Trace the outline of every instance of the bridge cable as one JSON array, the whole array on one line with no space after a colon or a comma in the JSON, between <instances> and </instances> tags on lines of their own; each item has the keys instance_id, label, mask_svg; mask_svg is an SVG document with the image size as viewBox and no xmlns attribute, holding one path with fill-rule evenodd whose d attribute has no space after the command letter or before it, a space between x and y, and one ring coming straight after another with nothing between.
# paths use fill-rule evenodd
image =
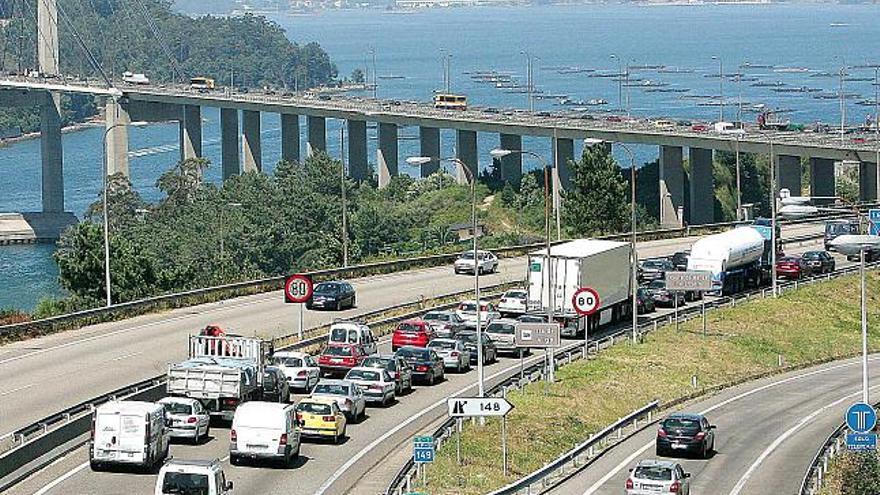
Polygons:
<instances>
[{"instance_id":1,"label":"bridge cable","mask_svg":"<svg viewBox=\"0 0 880 495\"><path fill-rule=\"evenodd\" d=\"M166 40L148 12L142 1L138 0L132 0L140 7L140 11L142 16L145 20L153 35L162 50L171 63L172 69L177 76L180 82L185 82L184 72L179 65L177 60L173 56L168 47Z\"/></svg>"}]
</instances>

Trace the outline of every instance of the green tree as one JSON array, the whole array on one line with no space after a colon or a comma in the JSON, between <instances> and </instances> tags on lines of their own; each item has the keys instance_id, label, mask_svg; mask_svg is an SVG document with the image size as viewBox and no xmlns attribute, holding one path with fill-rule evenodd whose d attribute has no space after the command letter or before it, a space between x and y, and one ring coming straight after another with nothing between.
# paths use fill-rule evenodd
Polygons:
<instances>
[{"instance_id":1,"label":"green tree","mask_svg":"<svg viewBox=\"0 0 880 495\"><path fill-rule=\"evenodd\" d=\"M209 161L204 158L190 158L179 162L176 166L162 174L155 184L159 190L166 194L165 204L177 205L193 203L202 186L202 182L204 170L209 166Z\"/></svg>"},{"instance_id":2,"label":"green tree","mask_svg":"<svg viewBox=\"0 0 880 495\"><path fill-rule=\"evenodd\" d=\"M359 84L363 84L365 81L365 77L364 72L359 68L355 68L352 72L349 79L352 83Z\"/></svg>"},{"instance_id":3,"label":"green tree","mask_svg":"<svg viewBox=\"0 0 880 495\"><path fill-rule=\"evenodd\" d=\"M612 156L609 148L600 146L585 147L581 160L568 162L573 172L571 189L564 192L563 214L564 223L574 236L593 236L604 233L620 232L626 230L629 221L628 206L628 187L617 163Z\"/></svg>"}]
</instances>

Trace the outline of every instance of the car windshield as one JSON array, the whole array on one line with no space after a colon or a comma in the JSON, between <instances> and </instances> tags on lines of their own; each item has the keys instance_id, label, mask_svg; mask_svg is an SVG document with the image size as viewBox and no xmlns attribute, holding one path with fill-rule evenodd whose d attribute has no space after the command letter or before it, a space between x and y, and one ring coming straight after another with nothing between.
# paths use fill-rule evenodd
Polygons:
<instances>
[{"instance_id":1,"label":"car windshield","mask_svg":"<svg viewBox=\"0 0 880 495\"><path fill-rule=\"evenodd\" d=\"M296 411L302 413L308 413L318 415L329 415L331 412L331 407L327 404L312 402L304 401L299 403L296 407Z\"/></svg>"},{"instance_id":2,"label":"car windshield","mask_svg":"<svg viewBox=\"0 0 880 495\"><path fill-rule=\"evenodd\" d=\"M643 262L643 268L651 268L662 269L667 267L667 262L663 260L647 260Z\"/></svg>"},{"instance_id":3,"label":"car windshield","mask_svg":"<svg viewBox=\"0 0 880 495\"><path fill-rule=\"evenodd\" d=\"M476 304L474 303L461 303L458 309L465 312L475 312L476 310Z\"/></svg>"},{"instance_id":4,"label":"car windshield","mask_svg":"<svg viewBox=\"0 0 880 495\"><path fill-rule=\"evenodd\" d=\"M822 258L822 253L818 252L807 252L803 254L803 258L808 259L814 260L818 260Z\"/></svg>"},{"instance_id":5,"label":"car windshield","mask_svg":"<svg viewBox=\"0 0 880 495\"><path fill-rule=\"evenodd\" d=\"M324 355L337 356L352 356L352 347L346 346L330 346L326 348Z\"/></svg>"},{"instance_id":6,"label":"car windshield","mask_svg":"<svg viewBox=\"0 0 880 495\"><path fill-rule=\"evenodd\" d=\"M533 323L541 323L546 321L546 318L542 316L530 315L519 316L518 321L522 322Z\"/></svg>"},{"instance_id":7,"label":"car windshield","mask_svg":"<svg viewBox=\"0 0 880 495\"><path fill-rule=\"evenodd\" d=\"M794 257L782 257L784 258L780 258L778 262L781 263L796 263L800 260L799 259Z\"/></svg>"},{"instance_id":8,"label":"car windshield","mask_svg":"<svg viewBox=\"0 0 880 495\"><path fill-rule=\"evenodd\" d=\"M330 341L333 342L340 342L344 343L349 342L357 342L358 336L358 331L352 328L348 328L336 327L331 330Z\"/></svg>"},{"instance_id":9,"label":"car windshield","mask_svg":"<svg viewBox=\"0 0 880 495\"><path fill-rule=\"evenodd\" d=\"M418 333L423 331L423 327L417 324L405 322L398 324L397 330L401 332L408 333Z\"/></svg>"},{"instance_id":10,"label":"car windshield","mask_svg":"<svg viewBox=\"0 0 880 495\"><path fill-rule=\"evenodd\" d=\"M209 491L209 479L206 474L188 473L184 473L169 471L165 473L162 485L162 494L168 494L191 495L208 495Z\"/></svg>"},{"instance_id":11,"label":"car windshield","mask_svg":"<svg viewBox=\"0 0 880 495\"><path fill-rule=\"evenodd\" d=\"M349 386L342 384L323 383L319 383L314 389L313 393L317 394L336 395L340 395L345 396L349 395Z\"/></svg>"},{"instance_id":12,"label":"car windshield","mask_svg":"<svg viewBox=\"0 0 880 495\"><path fill-rule=\"evenodd\" d=\"M475 259L474 258L473 252L465 252L460 255L459 259L471 260Z\"/></svg>"},{"instance_id":13,"label":"car windshield","mask_svg":"<svg viewBox=\"0 0 880 495\"><path fill-rule=\"evenodd\" d=\"M666 285L665 286L665 281L661 280L655 280L648 285L649 288L654 289L665 289Z\"/></svg>"},{"instance_id":14,"label":"car windshield","mask_svg":"<svg viewBox=\"0 0 880 495\"><path fill-rule=\"evenodd\" d=\"M476 343L476 334L472 332L464 332L457 334L456 338L463 341L472 343Z\"/></svg>"},{"instance_id":15,"label":"car windshield","mask_svg":"<svg viewBox=\"0 0 880 495\"><path fill-rule=\"evenodd\" d=\"M449 321L450 317L449 314L443 313L428 313L422 317L427 321Z\"/></svg>"},{"instance_id":16,"label":"car windshield","mask_svg":"<svg viewBox=\"0 0 880 495\"><path fill-rule=\"evenodd\" d=\"M657 481L668 481L672 480L672 469L668 467L654 466L638 466L636 469L634 474L636 478Z\"/></svg>"},{"instance_id":17,"label":"car windshield","mask_svg":"<svg viewBox=\"0 0 880 495\"><path fill-rule=\"evenodd\" d=\"M380 381L380 374L378 371L362 370L351 370L347 375L346 379L352 380L375 381Z\"/></svg>"},{"instance_id":18,"label":"car windshield","mask_svg":"<svg viewBox=\"0 0 880 495\"><path fill-rule=\"evenodd\" d=\"M696 419L686 418L670 418L665 420L663 424L664 428L677 429L698 429L700 425L700 421Z\"/></svg>"},{"instance_id":19,"label":"car windshield","mask_svg":"<svg viewBox=\"0 0 880 495\"><path fill-rule=\"evenodd\" d=\"M335 294L341 291L341 285L336 283L322 283L315 286L314 291L315 294Z\"/></svg>"},{"instance_id":20,"label":"car windshield","mask_svg":"<svg viewBox=\"0 0 880 495\"><path fill-rule=\"evenodd\" d=\"M371 357L364 360L362 367L368 367L382 369L388 369L395 370L395 363L393 359L376 357Z\"/></svg>"},{"instance_id":21,"label":"car windshield","mask_svg":"<svg viewBox=\"0 0 880 495\"><path fill-rule=\"evenodd\" d=\"M499 323L495 322L487 326L486 331L487 333L502 334L509 335L513 335L515 329L514 325L507 323Z\"/></svg>"},{"instance_id":22,"label":"car windshield","mask_svg":"<svg viewBox=\"0 0 880 495\"><path fill-rule=\"evenodd\" d=\"M456 343L452 341L436 340L432 340L428 345L429 348L448 350L455 349Z\"/></svg>"},{"instance_id":23,"label":"car windshield","mask_svg":"<svg viewBox=\"0 0 880 495\"><path fill-rule=\"evenodd\" d=\"M176 415L188 415L192 414L192 405L179 402L168 402L163 404L165 409L169 414Z\"/></svg>"},{"instance_id":24,"label":"car windshield","mask_svg":"<svg viewBox=\"0 0 880 495\"><path fill-rule=\"evenodd\" d=\"M428 357L428 353L425 349L411 348L402 348L397 351L398 355L404 358L427 359Z\"/></svg>"},{"instance_id":25,"label":"car windshield","mask_svg":"<svg viewBox=\"0 0 880 495\"><path fill-rule=\"evenodd\" d=\"M528 296L527 295L525 291L508 291L503 297L510 298L524 299Z\"/></svg>"},{"instance_id":26,"label":"car windshield","mask_svg":"<svg viewBox=\"0 0 880 495\"><path fill-rule=\"evenodd\" d=\"M272 359L273 364L289 367L305 367L302 359L298 357L281 357L277 356Z\"/></svg>"}]
</instances>

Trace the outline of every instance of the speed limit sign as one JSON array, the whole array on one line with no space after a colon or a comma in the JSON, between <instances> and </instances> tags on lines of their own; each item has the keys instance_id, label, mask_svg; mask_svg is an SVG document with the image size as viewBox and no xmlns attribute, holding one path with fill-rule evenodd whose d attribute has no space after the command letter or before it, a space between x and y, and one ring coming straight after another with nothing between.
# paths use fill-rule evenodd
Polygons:
<instances>
[{"instance_id":1,"label":"speed limit sign","mask_svg":"<svg viewBox=\"0 0 880 495\"><path fill-rule=\"evenodd\" d=\"M599 309L600 303L600 297L595 289L587 287L578 289L574 294L572 300L573 307L578 314L586 316L594 314Z\"/></svg>"},{"instance_id":2,"label":"speed limit sign","mask_svg":"<svg viewBox=\"0 0 880 495\"><path fill-rule=\"evenodd\" d=\"M285 302L290 303L304 303L310 299L312 295L313 289L312 281L310 276L301 274L296 274L287 278L285 284Z\"/></svg>"}]
</instances>

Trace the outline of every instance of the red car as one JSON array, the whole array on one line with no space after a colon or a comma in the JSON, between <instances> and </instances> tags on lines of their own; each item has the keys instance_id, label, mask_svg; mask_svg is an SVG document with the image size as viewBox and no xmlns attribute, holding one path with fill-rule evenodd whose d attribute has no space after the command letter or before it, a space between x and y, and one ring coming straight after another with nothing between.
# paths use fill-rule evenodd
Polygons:
<instances>
[{"instance_id":1,"label":"red car","mask_svg":"<svg viewBox=\"0 0 880 495\"><path fill-rule=\"evenodd\" d=\"M367 356L362 346L350 344L329 344L318 358L318 365L322 375L345 375L350 369L360 366Z\"/></svg>"},{"instance_id":2,"label":"red car","mask_svg":"<svg viewBox=\"0 0 880 495\"><path fill-rule=\"evenodd\" d=\"M778 277L794 279L800 279L806 276L812 275L812 269L803 258L790 256L777 259L776 269L776 273Z\"/></svg>"},{"instance_id":3,"label":"red car","mask_svg":"<svg viewBox=\"0 0 880 495\"><path fill-rule=\"evenodd\" d=\"M404 346L426 347L430 340L436 337L435 333L431 326L423 320L419 319L410 319L399 323L392 336L392 351L395 352L400 348Z\"/></svg>"}]
</instances>

